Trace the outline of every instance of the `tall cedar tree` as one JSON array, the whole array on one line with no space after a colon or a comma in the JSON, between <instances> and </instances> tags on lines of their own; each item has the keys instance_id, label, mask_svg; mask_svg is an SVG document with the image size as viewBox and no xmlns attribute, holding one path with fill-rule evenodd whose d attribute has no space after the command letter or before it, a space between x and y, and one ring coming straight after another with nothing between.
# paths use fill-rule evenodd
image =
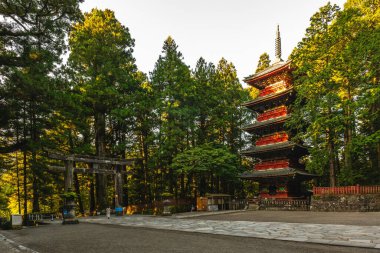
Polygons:
<instances>
[{"instance_id":1,"label":"tall cedar tree","mask_svg":"<svg viewBox=\"0 0 380 253\"><path fill-rule=\"evenodd\" d=\"M7 153L22 150L22 155L16 162L15 168L19 167L18 160L22 164L24 213L28 213L29 185L32 184L33 196L33 212L40 212L40 201L47 199L40 194L47 194L50 189L46 187L51 179L44 169L44 162L41 156L41 148L47 145L44 141L46 133L54 124L53 112L57 106L54 100L57 96L55 74L62 54L66 46L64 38L70 28L71 22L76 20L80 17L79 2L75 0L63 1L20 0L22 1L0 1L0 15L2 16L0 36L0 71L2 76L0 85L1 123L0 140L1 144L0 150ZM18 177L22 173L17 173Z\"/></svg>"},{"instance_id":2,"label":"tall cedar tree","mask_svg":"<svg viewBox=\"0 0 380 253\"><path fill-rule=\"evenodd\" d=\"M136 71L135 60L132 55L134 42L129 32L128 28L124 26L116 19L113 11L93 9L90 13L85 13L84 20L74 25L69 37L70 54L69 59L69 65L76 73L74 91L81 95L81 101L82 105L91 108L90 116L94 119L93 127L95 134L95 143L96 155L102 157L110 155L111 147L108 139L110 134L106 132L112 129L110 122L110 116L114 109L121 105L125 108L126 92L130 85L134 84L134 74ZM97 203L98 209L103 210L108 206L107 195L107 177L99 173L96 178L97 194Z\"/></svg>"},{"instance_id":3,"label":"tall cedar tree","mask_svg":"<svg viewBox=\"0 0 380 253\"><path fill-rule=\"evenodd\" d=\"M190 71L188 66L184 63L182 54L178 51L178 47L172 38L168 37L164 43L162 53L159 58L151 75L152 86L156 97L157 114L159 118L158 127L158 141L159 149L157 155L156 160L168 184L162 186L162 191L167 191L171 193L175 190L177 190L175 176L172 169L169 166L172 162L174 156L186 148L184 141L188 132L189 114L191 110L191 105L189 102L191 84Z\"/></svg>"},{"instance_id":4,"label":"tall cedar tree","mask_svg":"<svg viewBox=\"0 0 380 253\"><path fill-rule=\"evenodd\" d=\"M307 31L306 36L292 54L293 65L296 69L295 73L296 81L295 86L298 93L298 97L291 123L294 128L307 128L302 138L311 146L310 150L311 156L307 165L309 169L324 174L329 170L329 181L331 186L336 186L336 176L341 184L351 184L374 182L379 176L379 121L378 111L379 107L379 67L372 63L379 59L380 54L375 42L379 37L379 6L378 1L349 1L345 6L344 10L340 11L338 7L328 4L320 9L311 19L311 24Z\"/></svg>"}]
</instances>

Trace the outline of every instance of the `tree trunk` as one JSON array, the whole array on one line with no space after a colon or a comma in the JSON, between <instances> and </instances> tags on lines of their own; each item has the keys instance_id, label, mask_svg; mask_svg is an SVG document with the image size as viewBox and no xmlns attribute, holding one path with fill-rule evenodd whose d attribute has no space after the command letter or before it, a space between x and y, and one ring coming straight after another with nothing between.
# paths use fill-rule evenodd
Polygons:
<instances>
[{"instance_id":1,"label":"tree trunk","mask_svg":"<svg viewBox=\"0 0 380 253\"><path fill-rule=\"evenodd\" d=\"M193 184L192 183L193 187L193 190L192 188L194 196L194 201L196 205L197 202L197 196L198 198L197 191L198 187L197 186L197 176L195 175L194 174L192 178Z\"/></svg>"},{"instance_id":2,"label":"tree trunk","mask_svg":"<svg viewBox=\"0 0 380 253\"><path fill-rule=\"evenodd\" d=\"M23 150L23 181L24 199L24 219L28 213L27 202L28 202L27 187L27 155L25 150Z\"/></svg>"},{"instance_id":3,"label":"tree trunk","mask_svg":"<svg viewBox=\"0 0 380 253\"><path fill-rule=\"evenodd\" d=\"M214 190L214 176L212 172L210 174L210 191L211 193L215 193Z\"/></svg>"},{"instance_id":4,"label":"tree trunk","mask_svg":"<svg viewBox=\"0 0 380 253\"><path fill-rule=\"evenodd\" d=\"M199 185L200 196L205 196L206 192L207 192L207 188L205 176L202 174L200 177L200 187Z\"/></svg>"},{"instance_id":5,"label":"tree trunk","mask_svg":"<svg viewBox=\"0 0 380 253\"><path fill-rule=\"evenodd\" d=\"M33 167L32 171L33 173L33 180L32 184L33 196L32 211L33 213L37 213L40 212L39 201L39 196L38 177L36 167L36 156L35 152L32 153Z\"/></svg>"},{"instance_id":6,"label":"tree trunk","mask_svg":"<svg viewBox=\"0 0 380 253\"><path fill-rule=\"evenodd\" d=\"M96 148L97 156L102 157L106 157L105 136L106 135L105 128L106 124L105 119L105 113L101 112L97 112L95 116L95 127L96 139L95 137L96 144ZM107 194L107 175L98 173L96 175L96 190L97 206L98 210L104 210L108 207ZM105 169L103 165L99 165L99 169Z\"/></svg>"},{"instance_id":7,"label":"tree trunk","mask_svg":"<svg viewBox=\"0 0 380 253\"><path fill-rule=\"evenodd\" d=\"M18 213L21 214L21 205L20 188L20 178L19 167L18 152L16 151L16 168L17 184L17 195L18 209Z\"/></svg>"},{"instance_id":8,"label":"tree trunk","mask_svg":"<svg viewBox=\"0 0 380 253\"><path fill-rule=\"evenodd\" d=\"M184 178L185 177L183 173L181 173L180 177L180 181L181 191L180 198L184 199L186 196L185 182L183 181L185 181Z\"/></svg>"},{"instance_id":9,"label":"tree trunk","mask_svg":"<svg viewBox=\"0 0 380 253\"><path fill-rule=\"evenodd\" d=\"M333 140L331 135L331 131L329 131L328 134L328 146L329 164L329 175L330 187L334 187L336 186L336 182L335 165L335 153Z\"/></svg>"},{"instance_id":10,"label":"tree trunk","mask_svg":"<svg viewBox=\"0 0 380 253\"><path fill-rule=\"evenodd\" d=\"M204 144L205 143L206 135L207 137L206 128L206 116L202 114L201 114L200 118L199 135L199 140L198 140L200 145Z\"/></svg>"},{"instance_id":11,"label":"tree trunk","mask_svg":"<svg viewBox=\"0 0 380 253\"><path fill-rule=\"evenodd\" d=\"M90 214L93 215L96 210L95 192L94 181L94 176L92 173L90 176L89 174L90 186L90 193L89 191L90 199Z\"/></svg>"},{"instance_id":12,"label":"tree trunk","mask_svg":"<svg viewBox=\"0 0 380 253\"><path fill-rule=\"evenodd\" d=\"M352 140L353 128L351 118L351 109L349 104L348 104L345 109L345 114L347 118L345 123L344 140L344 169L350 173L351 175L352 171L352 151L351 153L352 145ZM347 90L348 98L348 103L350 103L352 98L351 97L350 89L348 85L348 92Z\"/></svg>"},{"instance_id":13,"label":"tree trunk","mask_svg":"<svg viewBox=\"0 0 380 253\"><path fill-rule=\"evenodd\" d=\"M380 177L380 142L374 144L371 148L371 152L369 153L372 153L371 158L371 162L374 172L375 170ZM380 130L380 117L378 113L380 108L380 101L376 101L371 107L371 114L375 115L374 118L371 123L371 127L372 133L374 133Z\"/></svg>"},{"instance_id":14,"label":"tree trunk","mask_svg":"<svg viewBox=\"0 0 380 253\"><path fill-rule=\"evenodd\" d=\"M185 194L186 198L188 195L191 199L192 193L191 185L193 184L193 177L191 173L188 175L187 176L187 180L185 186L185 190L186 192Z\"/></svg>"},{"instance_id":15,"label":"tree trunk","mask_svg":"<svg viewBox=\"0 0 380 253\"><path fill-rule=\"evenodd\" d=\"M75 171L74 173L74 185L76 194L78 197L79 212L83 215L84 215L84 209L82 200L80 192L80 186L79 182L78 175Z\"/></svg>"}]
</instances>

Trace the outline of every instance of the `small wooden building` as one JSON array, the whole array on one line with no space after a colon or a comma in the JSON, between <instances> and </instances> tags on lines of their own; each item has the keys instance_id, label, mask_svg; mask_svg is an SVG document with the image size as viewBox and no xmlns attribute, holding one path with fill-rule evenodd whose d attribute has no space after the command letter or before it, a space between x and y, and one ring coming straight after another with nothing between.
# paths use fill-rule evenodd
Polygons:
<instances>
[{"instance_id":1,"label":"small wooden building","mask_svg":"<svg viewBox=\"0 0 380 253\"><path fill-rule=\"evenodd\" d=\"M231 209L231 205L232 203L231 199L231 195L225 194L206 194L206 196L204 197L198 197L197 200L197 211L212 211L229 210Z\"/></svg>"}]
</instances>

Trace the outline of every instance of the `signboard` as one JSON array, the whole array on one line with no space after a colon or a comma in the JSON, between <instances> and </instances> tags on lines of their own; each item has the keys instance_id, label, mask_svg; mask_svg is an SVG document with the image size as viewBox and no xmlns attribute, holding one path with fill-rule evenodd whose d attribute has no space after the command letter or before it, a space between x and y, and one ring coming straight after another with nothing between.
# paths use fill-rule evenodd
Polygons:
<instances>
[{"instance_id":1,"label":"signboard","mask_svg":"<svg viewBox=\"0 0 380 253\"><path fill-rule=\"evenodd\" d=\"M12 226L13 228L17 227L21 227L22 226L23 218L22 220L22 215L18 214L12 214L11 216Z\"/></svg>"}]
</instances>

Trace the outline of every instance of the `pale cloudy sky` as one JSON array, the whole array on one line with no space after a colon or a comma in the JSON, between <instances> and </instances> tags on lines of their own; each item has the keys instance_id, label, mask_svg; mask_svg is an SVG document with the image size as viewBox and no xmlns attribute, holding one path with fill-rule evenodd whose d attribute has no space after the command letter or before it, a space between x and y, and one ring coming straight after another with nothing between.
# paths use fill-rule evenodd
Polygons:
<instances>
[{"instance_id":1,"label":"pale cloudy sky","mask_svg":"<svg viewBox=\"0 0 380 253\"><path fill-rule=\"evenodd\" d=\"M185 63L193 68L200 56L216 65L222 57L234 63L240 79L253 73L256 68L259 57L263 52L269 53L271 59L274 59L274 43L277 23L279 24L282 40L282 57L285 61L292 50L302 38L309 23L309 19L322 6L326 4L328 0L200 0L85 0L81 7L85 13L93 8L103 9L107 8L114 11L119 21L130 29L130 33L135 40L134 54L138 66L141 71L148 73L152 71L162 49L163 42L169 35L173 37L184 57ZM343 8L344 0L331 0L330 2Z\"/></svg>"}]
</instances>

